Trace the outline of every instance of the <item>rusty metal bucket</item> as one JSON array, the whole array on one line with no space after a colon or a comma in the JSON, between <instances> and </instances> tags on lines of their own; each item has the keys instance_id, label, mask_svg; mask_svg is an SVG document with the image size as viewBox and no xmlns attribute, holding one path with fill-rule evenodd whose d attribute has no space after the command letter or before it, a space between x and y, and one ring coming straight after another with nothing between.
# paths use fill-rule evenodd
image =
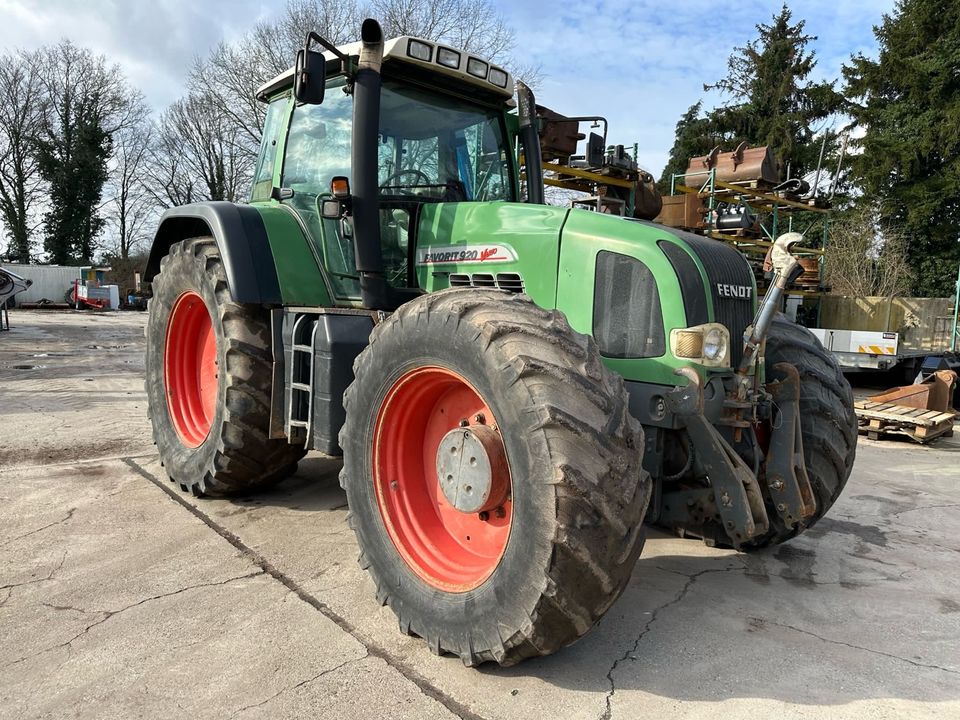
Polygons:
<instances>
[{"instance_id":1,"label":"rusty metal bucket","mask_svg":"<svg viewBox=\"0 0 960 720\"><path fill-rule=\"evenodd\" d=\"M660 214L663 206L663 200L651 175L645 171L641 171L635 188L634 217L638 219L652 220Z\"/></svg>"},{"instance_id":2,"label":"rusty metal bucket","mask_svg":"<svg viewBox=\"0 0 960 720\"><path fill-rule=\"evenodd\" d=\"M661 209L654 222L672 227L687 229L701 229L705 227L705 217L707 210L704 199L692 194L678 195L663 197L661 201Z\"/></svg>"},{"instance_id":3,"label":"rusty metal bucket","mask_svg":"<svg viewBox=\"0 0 960 720\"><path fill-rule=\"evenodd\" d=\"M957 373L951 370L941 370L933 373L925 379L922 383L894 388L868 398L872 402L893 404L906 407L943 412L952 412L951 404L954 386L957 381Z\"/></svg>"},{"instance_id":4,"label":"rusty metal bucket","mask_svg":"<svg viewBox=\"0 0 960 720\"><path fill-rule=\"evenodd\" d=\"M744 183L757 182L773 185L779 183L779 168L767 145L750 149L744 141L732 152L721 152L719 145L707 155L690 159L685 173L684 184L690 187L699 188L708 180L707 172L712 169L716 169L716 179L723 182L734 183Z\"/></svg>"},{"instance_id":5,"label":"rusty metal bucket","mask_svg":"<svg viewBox=\"0 0 960 720\"><path fill-rule=\"evenodd\" d=\"M579 123L543 106L536 105L537 115L541 122L540 136L541 140L541 151L543 160L547 161L559 159L564 163L568 163L570 156L576 153L577 143L584 139L585 135L579 132Z\"/></svg>"}]
</instances>

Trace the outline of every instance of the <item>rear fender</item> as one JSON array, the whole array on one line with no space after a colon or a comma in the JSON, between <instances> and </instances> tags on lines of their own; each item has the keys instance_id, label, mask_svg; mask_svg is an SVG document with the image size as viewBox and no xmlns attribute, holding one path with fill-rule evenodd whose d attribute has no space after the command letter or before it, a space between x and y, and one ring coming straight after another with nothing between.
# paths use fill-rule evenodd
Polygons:
<instances>
[{"instance_id":1,"label":"rear fender","mask_svg":"<svg viewBox=\"0 0 960 720\"><path fill-rule=\"evenodd\" d=\"M231 296L238 303L281 305L282 299L277 272L267 232L261 214L254 207L219 201L212 201L171 208L164 213L153 242L143 279L149 283L159 271L161 259L166 255L173 244L189 238L211 236L215 239L224 267Z\"/></svg>"}]
</instances>

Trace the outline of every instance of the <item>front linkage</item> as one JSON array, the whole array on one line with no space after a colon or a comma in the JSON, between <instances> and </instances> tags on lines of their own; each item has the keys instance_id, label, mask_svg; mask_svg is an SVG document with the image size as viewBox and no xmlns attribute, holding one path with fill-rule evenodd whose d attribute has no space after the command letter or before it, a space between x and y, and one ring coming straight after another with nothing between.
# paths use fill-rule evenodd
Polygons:
<instances>
[{"instance_id":1,"label":"front linkage","mask_svg":"<svg viewBox=\"0 0 960 720\"><path fill-rule=\"evenodd\" d=\"M712 518L719 518L730 544L738 548L766 535L772 526L767 509L775 510L783 526L791 529L815 514L817 506L804 461L800 414L800 380L796 367L786 362L775 366L782 379L760 386L760 372L752 372L762 356L766 338L785 292L803 269L790 249L803 238L799 233L787 233L777 239L771 253L774 276L771 286L760 305L753 323L744 333L744 354L732 382L727 383L723 415L717 424L732 428L733 445L704 414L704 388L699 375L689 368L680 368L676 373L689 381L667 395L667 404L687 433L703 473L710 481L710 487L674 490L663 495L658 523L683 528L705 529ZM745 431L755 432L758 426L769 427L769 445L764 456L755 441L756 460L752 469L735 449Z\"/></svg>"}]
</instances>

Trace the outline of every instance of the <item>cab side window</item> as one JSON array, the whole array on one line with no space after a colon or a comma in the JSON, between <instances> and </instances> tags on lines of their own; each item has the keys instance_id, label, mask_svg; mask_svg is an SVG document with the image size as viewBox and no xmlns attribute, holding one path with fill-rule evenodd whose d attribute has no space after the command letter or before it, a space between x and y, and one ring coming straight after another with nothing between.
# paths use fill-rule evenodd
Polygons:
<instances>
[{"instance_id":1,"label":"cab side window","mask_svg":"<svg viewBox=\"0 0 960 720\"><path fill-rule=\"evenodd\" d=\"M269 201L272 191L274 170L276 165L277 145L287 110L288 96L284 95L274 99L269 103L265 119L262 141L253 182L251 201Z\"/></svg>"}]
</instances>

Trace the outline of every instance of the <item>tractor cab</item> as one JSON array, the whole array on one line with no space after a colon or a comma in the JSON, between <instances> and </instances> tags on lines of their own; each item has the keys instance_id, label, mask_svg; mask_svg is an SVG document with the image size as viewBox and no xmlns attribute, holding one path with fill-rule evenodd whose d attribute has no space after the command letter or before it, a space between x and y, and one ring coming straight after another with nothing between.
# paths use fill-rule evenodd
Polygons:
<instances>
[{"instance_id":1,"label":"tractor cab","mask_svg":"<svg viewBox=\"0 0 960 720\"><path fill-rule=\"evenodd\" d=\"M337 304L353 304L363 300L356 247L375 249L358 232L377 236L384 281L391 291L416 290L413 235L425 204L508 201L517 199L518 187L510 122L514 81L506 71L474 55L406 35L384 42L380 74L379 110L376 125L355 120L358 84L353 76L363 47L362 42L330 49L323 59L323 87L305 102L296 98L296 68L292 68L259 88L256 96L267 105L264 134L252 192L252 202L282 203L293 209L313 243ZM374 148L375 178L360 178L360 188L353 160L358 143ZM356 194L374 191L375 222L358 228ZM358 129L370 138L357 137Z\"/></svg>"}]
</instances>

